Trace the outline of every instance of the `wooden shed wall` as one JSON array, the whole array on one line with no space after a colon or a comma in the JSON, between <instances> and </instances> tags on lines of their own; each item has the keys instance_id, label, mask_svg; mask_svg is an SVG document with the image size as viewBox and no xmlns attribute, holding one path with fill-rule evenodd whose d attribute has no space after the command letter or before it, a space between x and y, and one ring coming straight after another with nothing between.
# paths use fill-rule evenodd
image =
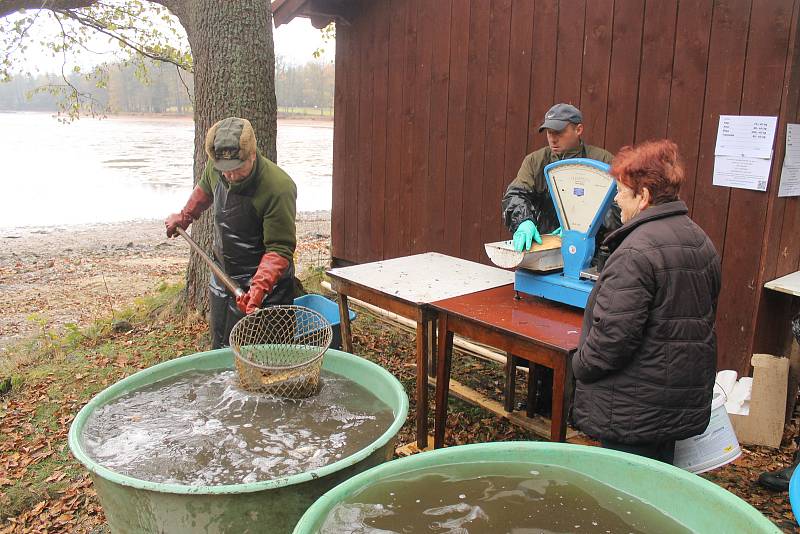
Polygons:
<instances>
[{"instance_id":1,"label":"wooden shed wall","mask_svg":"<svg viewBox=\"0 0 800 534\"><path fill-rule=\"evenodd\" d=\"M621 146L652 138L669 137L678 143L686 162L687 180L682 195L695 219L711 237L723 258L724 279L718 319L720 366L747 371L752 350L778 350L789 336L784 320L790 302L763 292L763 282L800 267L800 200L777 198L777 181L782 160L786 123L800 120L797 41L798 0L365 0L350 25L337 25L332 234L333 257L343 263L359 263L434 250L487 264L482 243L509 238L501 222L500 199L525 155L547 142L536 130L545 111L555 102L568 101L583 109L587 142L615 151ZM712 176L718 119L720 114L779 115L773 171L768 193L712 186Z\"/></svg>"}]
</instances>

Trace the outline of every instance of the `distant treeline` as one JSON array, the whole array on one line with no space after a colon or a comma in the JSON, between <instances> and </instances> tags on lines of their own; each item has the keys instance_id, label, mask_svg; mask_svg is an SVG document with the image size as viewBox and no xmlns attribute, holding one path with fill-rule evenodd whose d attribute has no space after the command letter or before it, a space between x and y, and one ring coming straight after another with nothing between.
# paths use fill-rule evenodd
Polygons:
<instances>
[{"instance_id":1,"label":"distant treeline","mask_svg":"<svg viewBox=\"0 0 800 534\"><path fill-rule=\"evenodd\" d=\"M74 73L67 75L69 82L82 93L91 94L97 111L112 113L192 113L193 75L183 72L179 75L174 66L156 62L147 64L145 77L137 76L137 66L116 64L109 67L107 79L98 87L96 80L87 80L82 74ZM287 64L278 57L276 64L276 91L278 106L283 109L297 108L329 114L333 106L334 65L315 61L300 65ZM41 111L56 111L58 107L57 87L67 85L60 75L48 74L36 76L18 76L6 83L0 83L0 110Z\"/></svg>"}]
</instances>

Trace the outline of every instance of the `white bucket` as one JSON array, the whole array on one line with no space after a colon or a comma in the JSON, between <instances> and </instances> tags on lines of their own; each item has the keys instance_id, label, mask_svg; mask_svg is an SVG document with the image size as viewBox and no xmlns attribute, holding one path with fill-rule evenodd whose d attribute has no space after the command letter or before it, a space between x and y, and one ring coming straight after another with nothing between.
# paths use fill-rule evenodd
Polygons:
<instances>
[{"instance_id":1,"label":"white bucket","mask_svg":"<svg viewBox=\"0 0 800 534\"><path fill-rule=\"evenodd\" d=\"M725 408L725 395L715 391L712 402L710 421L705 431L700 435L676 442L675 449L674 465L691 472L699 474L722 466L738 458L741 454L741 449Z\"/></svg>"}]
</instances>

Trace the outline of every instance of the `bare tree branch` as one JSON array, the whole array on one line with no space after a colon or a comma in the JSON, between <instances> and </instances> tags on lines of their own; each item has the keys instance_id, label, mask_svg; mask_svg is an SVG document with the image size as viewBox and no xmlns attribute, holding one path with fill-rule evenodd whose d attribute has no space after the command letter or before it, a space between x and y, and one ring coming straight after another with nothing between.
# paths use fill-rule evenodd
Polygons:
<instances>
[{"instance_id":1,"label":"bare tree branch","mask_svg":"<svg viewBox=\"0 0 800 534\"><path fill-rule=\"evenodd\" d=\"M172 64L185 70L189 70L186 65L171 58L152 53L146 50L142 45L135 43L121 35L111 31L101 22L89 16L70 10L53 10L63 16L68 17L85 26L89 27L122 43L145 57L154 60Z\"/></svg>"},{"instance_id":2,"label":"bare tree branch","mask_svg":"<svg viewBox=\"0 0 800 534\"><path fill-rule=\"evenodd\" d=\"M0 0L0 18L7 16L22 9L48 9L53 10L74 9L88 7L96 3L99 0Z\"/></svg>"}]
</instances>

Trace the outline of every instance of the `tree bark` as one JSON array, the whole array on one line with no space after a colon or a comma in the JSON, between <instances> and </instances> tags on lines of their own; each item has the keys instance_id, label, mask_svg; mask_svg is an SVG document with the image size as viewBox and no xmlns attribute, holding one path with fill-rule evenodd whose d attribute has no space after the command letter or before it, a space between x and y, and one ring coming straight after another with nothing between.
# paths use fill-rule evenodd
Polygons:
<instances>
[{"instance_id":1,"label":"tree bark","mask_svg":"<svg viewBox=\"0 0 800 534\"><path fill-rule=\"evenodd\" d=\"M194 158L194 183L198 183L206 164L204 141L206 132L215 122L229 116L236 116L248 119L254 127L260 151L270 159L276 162L276 101L274 81L275 62L272 29L272 16L269 0L242 0L221 2L217 0L153 0L169 9L178 19L186 31L193 56L195 97L194 108L195 141ZM204 314L208 311L208 297L207 290L209 270L199 257L192 251L187 271L186 286L186 302L189 308ZM208 210L192 227L192 235L203 248L209 249L212 238L212 210ZM23 8L40 9L43 5L41 0L0 0L0 18ZM51 0L46 4L45 9L69 9L85 7L95 4L98 0Z\"/></svg>"},{"instance_id":2,"label":"tree bark","mask_svg":"<svg viewBox=\"0 0 800 534\"><path fill-rule=\"evenodd\" d=\"M276 161L276 101L274 83L274 47L272 31L272 18L269 2L265 0L240 0L236 2L219 2L215 0L196 0L185 4L179 19L187 33L194 61L195 110L194 114L195 136L194 179L196 184L206 165L204 146L206 132L217 121L230 116L236 116L248 119L253 125L261 152L272 160ZM187 271L186 288L187 305L191 308L204 313L208 310L207 286L209 271L198 255L192 253ZM203 247L209 249L212 237L212 215L209 209L204 216L193 224L192 234Z\"/></svg>"}]
</instances>

